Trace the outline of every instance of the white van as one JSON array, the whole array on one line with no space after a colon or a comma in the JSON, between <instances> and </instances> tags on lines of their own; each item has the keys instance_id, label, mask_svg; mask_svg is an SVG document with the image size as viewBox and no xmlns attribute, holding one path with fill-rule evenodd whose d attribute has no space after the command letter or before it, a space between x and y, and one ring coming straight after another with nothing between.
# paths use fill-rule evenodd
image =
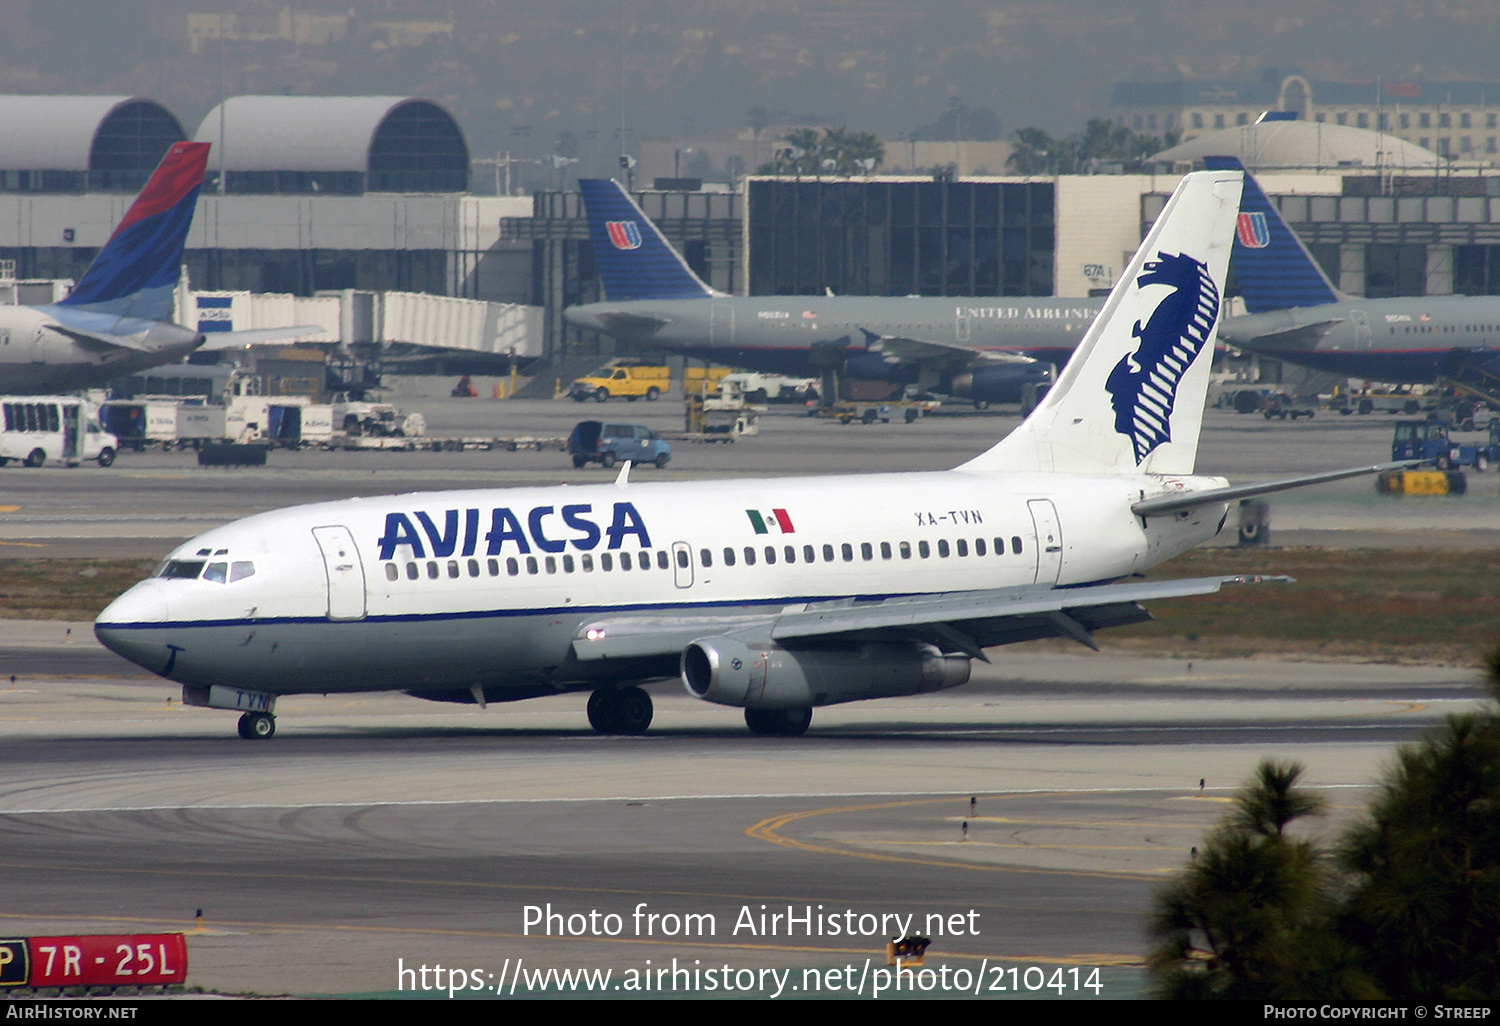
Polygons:
<instances>
[{"instance_id":1,"label":"white van","mask_svg":"<svg viewBox=\"0 0 1500 1026\"><path fill-rule=\"evenodd\" d=\"M63 396L0 396L0 467L15 459L30 467L40 467L48 460L59 460L71 466L92 458L105 468L114 462L119 443L116 437L102 430L95 405L79 397Z\"/></svg>"}]
</instances>

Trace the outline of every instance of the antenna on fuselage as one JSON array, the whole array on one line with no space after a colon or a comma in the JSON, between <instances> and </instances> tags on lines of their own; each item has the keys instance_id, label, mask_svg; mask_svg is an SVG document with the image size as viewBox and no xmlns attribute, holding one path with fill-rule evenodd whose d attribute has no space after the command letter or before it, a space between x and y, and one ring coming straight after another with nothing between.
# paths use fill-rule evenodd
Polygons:
<instances>
[{"instance_id":1,"label":"antenna on fuselage","mask_svg":"<svg viewBox=\"0 0 1500 1026\"><path fill-rule=\"evenodd\" d=\"M626 488L629 482L628 479L632 465L632 461L627 460L623 464L615 482L615 486L619 488Z\"/></svg>"}]
</instances>

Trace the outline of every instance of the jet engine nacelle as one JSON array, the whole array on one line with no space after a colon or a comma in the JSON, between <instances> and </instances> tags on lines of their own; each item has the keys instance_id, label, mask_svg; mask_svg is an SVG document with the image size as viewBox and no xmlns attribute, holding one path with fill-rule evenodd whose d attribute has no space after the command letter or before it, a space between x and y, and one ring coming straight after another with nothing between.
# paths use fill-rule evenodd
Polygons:
<instances>
[{"instance_id":1,"label":"jet engine nacelle","mask_svg":"<svg viewBox=\"0 0 1500 1026\"><path fill-rule=\"evenodd\" d=\"M905 696L954 687L968 682L971 666L967 655L946 655L928 644L854 643L788 649L772 642L751 645L735 638L717 637L697 640L686 647L681 660L682 679L690 695L718 704L751 708L806 708L874 698Z\"/></svg>"},{"instance_id":2,"label":"jet engine nacelle","mask_svg":"<svg viewBox=\"0 0 1500 1026\"><path fill-rule=\"evenodd\" d=\"M1026 384L1034 386L1040 394L1052 381L1052 365L1043 361L1036 361L1029 364L1000 364L983 366L952 376L949 389L953 395L970 398L977 401L1000 403L1016 403L1022 401Z\"/></svg>"}]
</instances>

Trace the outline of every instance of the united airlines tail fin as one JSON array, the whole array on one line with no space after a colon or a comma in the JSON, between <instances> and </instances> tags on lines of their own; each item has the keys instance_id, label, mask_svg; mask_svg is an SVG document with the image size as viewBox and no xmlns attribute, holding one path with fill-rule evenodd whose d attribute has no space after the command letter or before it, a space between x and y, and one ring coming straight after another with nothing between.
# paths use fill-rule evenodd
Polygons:
<instances>
[{"instance_id":1,"label":"united airlines tail fin","mask_svg":"<svg viewBox=\"0 0 1500 1026\"><path fill-rule=\"evenodd\" d=\"M1342 301L1345 297L1336 289L1300 239L1287 225L1276 208L1236 157L1211 156L1203 158L1206 170L1244 171L1245 179L1232 256L1236 280L1248 311L1253 314L1298 307L1317 306Z\"/></svg>"},{"instance_id":2,"label":"united airlines tail fin","mask_svg":"<svg viewBox=\"0 0 1500 1026\"><path fill-rule=\"evenodd\" d=\"M607 300L615 301L707 298L718 294L702 281L663 237L658 229L616 181L604 179L580 179L579 187L585 207L597 266Z\"/></svg>"},{"instance_id":3,"label":"united airlines tail fin","mask_svg":"<svg viewBox=\"0 0 1500 1026\"><path fill-rule=\"evenodd\" d=\"M1189 174L1181 181L1048 395L1019 427L994 447L958 469L972 471L1052 471L1085 474L1188 474L1193 473L1222 297L1241 192L1242 173L1220 171Z\"/></svg>"},{"instance_id":4,"label":"united airlines tail fin","mask_svg":"<svg viewBox=\"0 0 1500 1026\"><path fill-rule=\"evenodd\" d=\"M192 221L208 158L209 143L179 142L172 145L104 247L100 251L69 296L55 304L113 316L168 322L172 315L173 292L179 276L186 236Z\"/></svg>"}]
</instances>

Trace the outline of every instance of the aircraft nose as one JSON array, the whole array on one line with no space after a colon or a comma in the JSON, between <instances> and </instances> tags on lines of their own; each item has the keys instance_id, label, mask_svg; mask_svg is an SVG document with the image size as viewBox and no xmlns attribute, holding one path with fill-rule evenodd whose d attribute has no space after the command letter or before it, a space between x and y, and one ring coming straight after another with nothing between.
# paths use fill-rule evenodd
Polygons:
<instances>
[{"instance_id":1,"label":"aircraft nose","mask_svg":"<svg viewBox=\"0 0 1500 1026\"><path fill-rule=\"evenodd\" d=\"M168 652L155 628L169 621L169 608L164 589L159 581L149 580L139 583L114 600L95 619L95 634L101 644L125 658L153 672L161 672Z\"/></svg>"}]
</instances>

